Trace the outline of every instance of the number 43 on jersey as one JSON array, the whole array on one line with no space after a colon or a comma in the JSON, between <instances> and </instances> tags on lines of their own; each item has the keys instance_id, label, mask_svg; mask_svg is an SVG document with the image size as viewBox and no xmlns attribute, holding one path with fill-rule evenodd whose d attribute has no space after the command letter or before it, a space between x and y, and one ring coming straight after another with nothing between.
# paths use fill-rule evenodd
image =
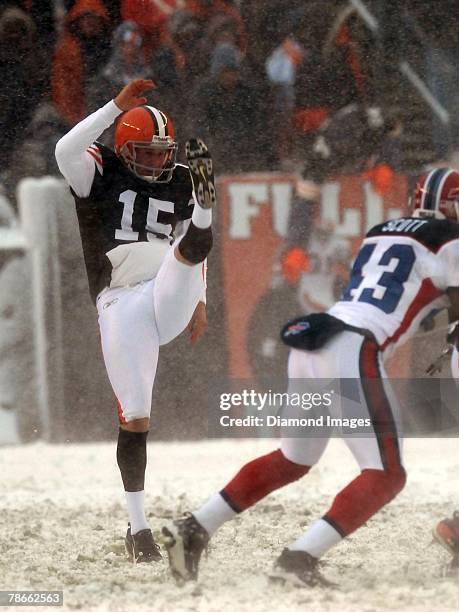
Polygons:
<instances>
[{"instance_id":1,"label":"number 43 on jersey","mask_svg":"<svg viewBox=\"0 0 459 612\"><path fill-rule=\"evenodd\" d=\"M393 244L385 250L383 254L374 254L377 244L366 244L360 251L355 261L351 272L350 281L341 299L345 301L357 301L372 304L387 314L394 312L404 292L404 284L408 279L414 265L416 257L413 246L405 244ZM380 258L372 263L380 266L392 266L392 271L386 270L373 282L366 282L363 290L359 291L360 286L365 282L365 267L373 258ZM368 268L374 270L374 264Z\"/></svg>"}]
</instances>

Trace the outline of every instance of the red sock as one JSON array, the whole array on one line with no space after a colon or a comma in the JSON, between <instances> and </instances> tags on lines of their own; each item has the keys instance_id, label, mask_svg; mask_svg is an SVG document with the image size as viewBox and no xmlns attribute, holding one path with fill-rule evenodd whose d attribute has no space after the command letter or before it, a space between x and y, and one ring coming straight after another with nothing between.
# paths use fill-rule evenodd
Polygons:
<instances>
[{"instance_id":1,"label":"red sock","mask_svg":"<svg viewBox=\"0 0 459 612\"><path fill-rule=\"evenodd\" d=\"M293 463L284 456L280 449L258 458L245 465L220 493L227 503L237 512L241 512L257 502L273 491L290 483L297 480L308 472L311 467Z\"/></svg>"},{"instance_id":2,"label":"red sock","mask_svg":"<svg viewBox=\"0 0 459 612\"><path fill-rule=\"evenodd\" d=\"M323 518L328 522L344 537L359 528L372 516L395 497L403 488L406 481L406 472L400 465L397 469L381 470L369 469L365 470L336 496L330 509Z\"/></svg>"}]
</instances>

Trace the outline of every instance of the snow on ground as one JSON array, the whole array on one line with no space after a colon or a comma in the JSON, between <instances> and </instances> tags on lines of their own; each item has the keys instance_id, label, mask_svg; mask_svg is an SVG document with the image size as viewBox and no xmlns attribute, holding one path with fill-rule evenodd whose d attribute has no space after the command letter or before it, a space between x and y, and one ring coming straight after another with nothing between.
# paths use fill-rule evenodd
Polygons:
<instances>
[{"instance_id":1,"label":"snow on ground","mask_svg":"<svg viewBox=\"0 0 459 612\"><path fill-rule=\"evenodd\" d=\"M0 501L2 518L0 532L0 589L64 589L64 609L105 612L143 611L258 612L293 610L363 612L390 610L417 612L455 610L459 609L459 576L444 576L449 554L437 545L431 545L431 530L436 521L458 508L459 445L456 439L406 440L405 455L409 479L401 495L363 528L328 554L324 574L340 584L336 589L293 589L269 584L265 576L279 552L328 507L335 493L358 473L352 458L341 442L333 439L319 467L300 481L276 493L217 532L208 559L203 559L199 583L177 587L169 576L166 564L133 567L125 558L123 541L127 523L122 487L115 460L115 444L49 445L44 443L0 448ZM273 440L245 440L150 444L147 480L147 505L153 530L157 531L171 516L196 506L221 487L245 461L276 447Z\"/></svg>"}]
</instances>

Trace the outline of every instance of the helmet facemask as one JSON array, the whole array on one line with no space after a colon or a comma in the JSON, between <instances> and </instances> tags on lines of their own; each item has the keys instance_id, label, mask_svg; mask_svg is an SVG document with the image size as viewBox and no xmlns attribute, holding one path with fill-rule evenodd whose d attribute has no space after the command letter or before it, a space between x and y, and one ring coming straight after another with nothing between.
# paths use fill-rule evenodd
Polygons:
<instances>
[{"instance_id":1,"label":"helmet facemask","mask_svg":"<svg viewBox=\"0 0 459 612\"><path fill-rule=\"evenodd\" d=\"M119 155L127 167L139 178L151 183L168 183L171 179L175 165L178 145L170 136L164 137L154 136L152 142L136 141L127 141L119 151ZM143 164L138 161L140 151L149 151L162 152L162 163L151 165Z\"/></svg>"},{"instance_id":2,"label":"helmet facemask","mask_svg":"<svg viewBox=\"0 0 459 612\"><path fill-rule=\"evenodd\" d=\"M446 218L442 212L438 210L428 210L421 208L417 208L413 210L411 215L413 218L428 219L437 219L441 220ZM410 204L411 206L411 201Z\"/></svg>"},{"instance_id":3,"label":"helmet facemask","mask_svg":"<svg viewBox=\"0 0 459 612\"><path fill-rule=\"evenodd\" d=\"M417 218L432 219L432 218L441 220L446 219L450 219L459 222L459 198L455 198L454 201L443 200L441 201L438 209L434 209L414 208L411 216ZM409 199L409 207L412 208L412 198Z\"/></svg>"}]
</instances>

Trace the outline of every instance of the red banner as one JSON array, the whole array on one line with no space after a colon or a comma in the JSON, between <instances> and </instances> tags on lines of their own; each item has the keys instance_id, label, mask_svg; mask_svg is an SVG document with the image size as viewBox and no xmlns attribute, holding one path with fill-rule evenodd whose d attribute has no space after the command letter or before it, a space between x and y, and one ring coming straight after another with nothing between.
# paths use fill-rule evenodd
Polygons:
<instances>
[{"instance_id":1,"label":"red banner","mask_svg":"<svg viewBox=\"0 0 459 612\"><path fill-rule=\"evenodd\" d=\"M273 286L273 275L278 253L287 233L290 208L296 177L288 174L249 174L224 177L219 180L219 218L222 249L225 313L229 360L229 376L237 378L246 378L254 375L254 359L250 357L248 338L251 326L257 324L264 311L260 311L260 317L254 317L257 307ZM320 213L321 219L333 228L334 238L348 243L351 253L355 253L365 233L376 224L390 218L401 216L406 208L407 196L407 182L405 176L397 176L392 190L383 198L373 191L370 183L357 176L342 176L322 186ZM270 347L266 339L265 353L269 355ZM269 310L269 294L265 301ZM272 309L278 307L273 298Z\"/></svg>"}]
</instances>

